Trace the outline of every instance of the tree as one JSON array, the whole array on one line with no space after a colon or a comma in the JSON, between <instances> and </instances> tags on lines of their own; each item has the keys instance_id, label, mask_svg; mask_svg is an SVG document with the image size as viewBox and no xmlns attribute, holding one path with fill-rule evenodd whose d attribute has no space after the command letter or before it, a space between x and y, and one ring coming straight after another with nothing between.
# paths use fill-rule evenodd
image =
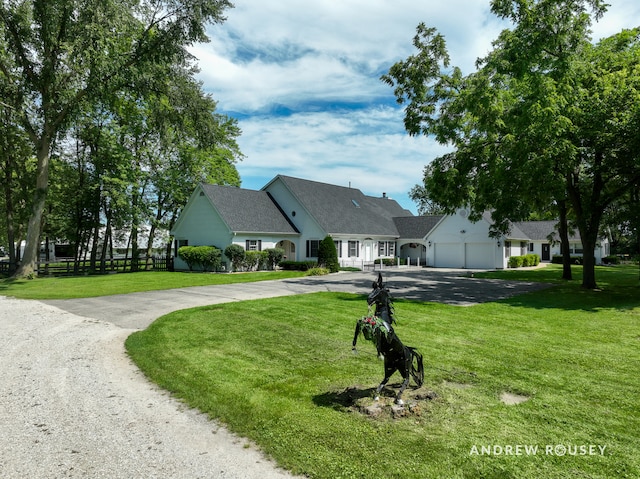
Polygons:
<instances>
[{"instance_id":1,"label":"tree","mask_svg":"<svg viewBox=\"0 0 640 479\"><path fill-rule=\"evenodd\" d=\"M332 273L339 272L339 263L335 244L331 236L327 236L319 243L318 250L318 265L326 268Z\"/></svg>"},{"instance_id":2,"label":"tree","mask_svg":"<svg viewBox=\"0 0 640 479\"><path fill-rule=\"evenodd\" d=\"M597 19L605 12L605 5L597 0L541 0L529 2L494 0L491 5L494 13L513 22L514 30L504 30L494 44L494 50L485 58L478 60L478 71L464 77L458 68L448 69L449 59L444 39L436 30L420 24L414 43L419 53L394 65L382 79L395 88L396 99L405 105L405 126L410 134L433 135L440 143L453 145L455 151L434 160L425 170L425 188L430 198L449 212L466 203L472 208L471 219L479 219L485 210L492 211L494 235L508 233L510 221L526 219L532 212L554 209L561 220L559 228L564 243L569 221L576 223L582 239L584 255L583 288L596 288L594 252L603 211L616 196L638 186L640 178L640 165L637 159L639 108L638 97L640 53L637 30L626 31L593 45L589 42L590 8Z\"/></svg>"},{"instance_id":3,"label":"tree","mask_svg":"<svg viewBox=\"0 0 640 479\"><path fill-rule=\"evenodd\" d=\"M4 87L12 88L21 94L12 97L10 107L14 109L20 126L27 134L36 154L37 164L32 207L28 228L25 255L16 276L27 276L33 273L38 254L42 219L49 183L50 155L54 143L73 121L83 101L116 91L128 90L132 85L141 85L154 65L169 63L187 65L192 61L185 47L195 42L206 41L205 25L209 22L222 22L223 12L232 5L226 0L143 0L136 2L121 0L19 0L0 4L0 81Z\"/></svg>"}]
</instances>

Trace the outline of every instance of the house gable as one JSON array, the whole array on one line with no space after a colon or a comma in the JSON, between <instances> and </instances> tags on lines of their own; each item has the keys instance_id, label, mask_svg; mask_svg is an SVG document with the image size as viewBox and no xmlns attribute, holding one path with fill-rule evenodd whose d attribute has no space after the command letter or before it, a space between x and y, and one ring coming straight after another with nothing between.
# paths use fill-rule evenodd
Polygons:
<instances>
[{"instance_id":1,"label":"house gable","mask_svg":"<svg viewBox=\"0 0 640 479\"><path fill-rule=\"evenodd\" d=\"M230 230L235 233L257 233L295 235L300 233L267 192L244 189L230 186L210 185L202 185L202 190Z\"/></svg>"},{"instance_id":2,"label":"house gable","mask_svg":"<svg viewBox=\"0 0 640 479\"><path fill-rule=\"evenodd\" d=\"M339 186L279 175L262 189L270 192L289 216L293 214L285 205L295 205L299 208L303 208L325 234L334 235L354 235L398 237L398 231L393 217L412 216L410 212L401 208L397 202L386 197L378 198L365 195L358 189ZM291 218L295 224L297 219Z\"/></svg>"}]
</instances>

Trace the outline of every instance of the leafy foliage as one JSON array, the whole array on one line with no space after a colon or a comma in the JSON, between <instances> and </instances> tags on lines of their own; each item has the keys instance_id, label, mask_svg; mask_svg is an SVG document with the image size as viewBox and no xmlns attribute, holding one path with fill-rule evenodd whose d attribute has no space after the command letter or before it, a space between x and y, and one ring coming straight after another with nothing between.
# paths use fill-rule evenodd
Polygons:
<instances>
[{"instance_id":1,"label":"leafy foliage","mask_svg":"<svg viewBox=\"0 0 640 479\"><path fill-rule=\"evenodd\" d=\"M65 135L79 124L81 117L100 118L101 125L108 124L110 134L116 131L113 137L122 140L119 159L126 160L114 167L112 149L104 162L94 163L95 171L79 172L78 179L93 179L92 189L101 187L100 178L105 170L116 169L115 181L125 181L130 195L130 219L133 245L146 209L145 195L149 192L150 176L155 166L148 161L157 151L149 140L148 131L158 132L159 125L154 122L162 104L172 104L174 121L190 102L171 102L172 94L187 88L176 84L181 78L195 86L193 60L186 47L194 43L207 41L206 24L224 21L223 12L232 5L226 0L203 0L194 2L185 0L136 1L116 0L32 0L0 3L0 88L4 105L12 111L9 121L11 128L23 131L30 144L30 152L21 158L18 164L25 166L32 155L37 159L31 189L30 217L27 225L25 256L17 275L26 276L32 272L38 255L42 222L50 181L51 154L55 146L64 145ZM165 158L181 158L180 152L188 152L187 144L200 150L201 145L193 140L193 135L179 136L181 141L174 141ZM215 157L221 165L235 158L232 141L223 147L209 150L209 157ZM224 144L225 132L233 137L238 132L233 122L219 122L218 135L209 136L217 145ZM195 102L201 117L191 125L210 125L209 117L201 109L202 103ZM94 135L87 151L102 141L102 137ZM222 168L217 177L226 176L231 168ZM102 150L89 152L95 157L102 154ZM163 195L158 195L164 211ZM128 128L123 134L123 122ZM95 204L91 212L95 219Z\"/></svg>"},{"instance_id":2,"label":"leafy foliage","mask_svg":"<svg viewBox=\"0 0 640 479\"><path fill-rule=\"evenodd\" d=\"M520 2L509 0L493 0L492 13L513 22L513 28L503 31L494 43L494 50L477 62L478 70L464 77L458 68L451 68L444 38L433 28L420 24L413 42L417 53L393 65L382 80L393 87L398 102L405 105L405 129L412 135L432 135L438 142L452 146L454 151L437 158L425 168L424 185L413 190L413 196L424 196L423 205L435 203L448 213L463 205L471 206L470 220L479 220L485 211L492 211L494 235L508 233L511 221L525 220L534 212L553 211L566 228L565 216L578 227L585 252L584 288L596 288L594 253L604 211L622 196L640 187L640 163L638 159L640 130L640 29L625 30L594 45L589 41L590 11L595 18L601 18L607 6L598 0Z\"/></svg>"},{"instance_id":3,"label":"leafy foliage","mask_svg":"<svg viewBox=\"0 0 640 479\"><path fill-rule=\"evenodd\" d=\"M228 258L231 263L233 271L240 271L243 265L244 260L245 262L246 253L245 249L241 246L236 244L231 244L224 249L224 255Z\"/></svg>"},{"instance_id":4,"label":"leafy foliage","mask_svg":"<svg viewBox=\"0 0 640 479\"><path fill-rule=\"evenodd\" d=\"M339 264L336 247L331 236L327 236L319 243L318 250L318 265L329 270L332 273L339 271Z\"/></svg>"},{"instance_id":5,"label":"leafy foliage","mask_svg":"<svg viewBox=\"0 0 640 479\"><path fill-rule=\"evenodd\" d=\"M189 270L193 270L194 266L199 266L204 271L215 271L220 269L222 263L221 259L222 255L222 251L214 246L184 246L179 248L178 253L181 259L187 263Z\"/></svg>"}]
</instances>

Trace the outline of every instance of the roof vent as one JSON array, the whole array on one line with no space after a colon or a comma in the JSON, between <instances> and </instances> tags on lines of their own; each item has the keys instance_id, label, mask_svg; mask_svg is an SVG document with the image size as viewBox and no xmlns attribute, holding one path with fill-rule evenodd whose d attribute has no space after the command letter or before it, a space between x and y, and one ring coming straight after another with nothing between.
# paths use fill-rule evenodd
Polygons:
<instances>
[{"instance_id":1,"label":"roof vent","mask_svg":"<svg viewBox=\"0 0 640 479\"><path fill-rule=\"evenodd\" d=\"M354 205L356 208L360 208L360 206L358 202L354 199L351 200Z\"/></svg>"}]
</instances>

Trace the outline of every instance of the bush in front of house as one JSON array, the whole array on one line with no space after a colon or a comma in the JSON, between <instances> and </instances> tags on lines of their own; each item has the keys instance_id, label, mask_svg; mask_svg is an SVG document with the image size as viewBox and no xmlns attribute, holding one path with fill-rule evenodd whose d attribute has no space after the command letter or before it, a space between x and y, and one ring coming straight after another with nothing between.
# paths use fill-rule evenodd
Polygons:
<instances>
[{"instance_id":1,"label":"bush in front of house","mask_svg":"<svg viewBox=\"0 0 640 479\"><path fill-rule=\"evenodd\" d=\"M610 255L603 258L602 259L602 263L605 264L612 265L616 265L620 263L620 261L619 257L614 255Z\"/></svg>"},{"instance_id":2,"label":"bush in front of house","mask_svg":"<svg viewBox=\"0 0 640 479\"><path fill-rule=\"evenodd\" d=\"M285 251L280 248L272 248L264 250L267 254L267 268L270 270L274 270L278 264L283 260Z\"/></svg>"},{"instance_id":3,"label":"bush in front of house","mask_svg":"<svg viewBox=\"0 0 640 479\"><path fill-rule=\"evenodd\" d=\"M339 271L339 263L335 244L331 236L327 236L319 243L318 250L318 263L321 267L326 268L329 272L334 273Z\"/></svg>"},{"instance_id":4,"label":"bush in front of house","mask_svg":"<svg viewBox=\"0 0 640 479\"><path fill-rule=\"evenodd\" d=\"M537 266L540 262L540 257L536 254L528 254L521 256L512 256L509 258L508 267L511 268L527 267L532 266Z\"/></svg>"},{"instance_id":5,"label":"bush in front of house","mask_svg":"<svg viewBox=\"0 0 640 479\"><path fill-rule=\"evenodd\" d=\"M582 256L571 256L570 263L570 264L575 265L581 265L583 264L583 260ZM563 256L561 255L554 255L552 258L552 263L557 264L563 264Z\"/></svg>"},{"instance_id":6,"label":"bush in front of house","mask_svg":"<svg viewBox=\"0 0 640 479\"><path fill-rule=\"evenodd\" d=\"M188 265L190 271L193 271L194 267L199 266L204 271L214 271L219 269L222 263L222 251L214 246L184 246L179 248L178 253L179 257Z\"/></svg>"},{"instance_id":7,"label":"bush in front of house","mask_svg":"<svg viewBox=\"0 0 640 479\"><path fill-rule=\"evenodd\" d=\"M246 251L244 258L242 262L242 268L246 271L255 271L267 269L268 253L265 251Z\"/></svg>"},{"instance_id":8,"label":"bush in front of house","mask_svg":"<svg viewBox=\"0 0 640 479\"><path fill-rule=\"evenodd\" d=\"M313 261L294 261L288 260L286 261L282 261L278 264L282 269L286 270L307 271L312 268L317 267L317 262Z\"/></svg>"},{"instance_id":9,"label":"bush in front of house","mask_svg":"<svg viewBox=\"0 0 640 479\"><path fill-rule=\"evenodd\" d=\"M230 260L232 267L232 271L238 271L242 269L243 263L245 259L246 253L245 249L241 246L236 244L231 244L224 249L224 255Z\"/></svg>"}]
</instances>

